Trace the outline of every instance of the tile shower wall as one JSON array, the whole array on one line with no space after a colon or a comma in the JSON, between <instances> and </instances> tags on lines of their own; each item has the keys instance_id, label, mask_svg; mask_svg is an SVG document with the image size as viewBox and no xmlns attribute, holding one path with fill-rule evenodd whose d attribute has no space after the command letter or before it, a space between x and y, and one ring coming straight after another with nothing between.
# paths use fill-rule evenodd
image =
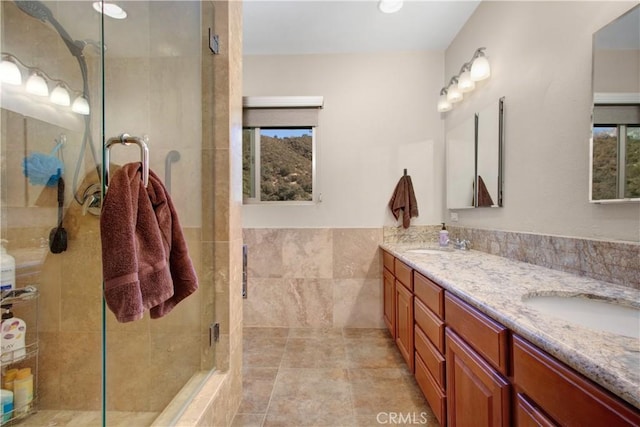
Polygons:
<instances>
[{"instance_id":1,"label":"tile shower wall","mask_svg":"<svg viewBox=\"0 0 640 427\"><path fill-rule=\"evenodd\" d=\"M266 327L323 327L382 328L381 264L378 246L382 241L382 228L353 228L248 228L243 230L244 241L248 248L248 297L244 303L244 325Z\"/></svg>"}]
</instances>

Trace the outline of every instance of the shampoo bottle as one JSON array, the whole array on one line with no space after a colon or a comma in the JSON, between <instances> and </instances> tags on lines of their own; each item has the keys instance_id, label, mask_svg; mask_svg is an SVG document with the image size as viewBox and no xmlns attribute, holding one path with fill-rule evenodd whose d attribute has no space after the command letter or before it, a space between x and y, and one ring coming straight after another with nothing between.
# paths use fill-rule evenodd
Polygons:
<instances>
[{"instance_id":1,"label":"shampoo bottle","mask_svg":"<svg viewBox=\"0 0 640 427\"><path fill-rule=\"evenodd\" d=\"M7 253L4 244L6 240L2 238L2 245L0 245L0 291L7 291L11 290L15 288L15 261L14 257Z\"/></svg>"},{"instance_id":2,"label":"shampoo bottle","mask_svg":"<svg viewBox=\"0 0 640 427\"><path fill-rule=\"evenodd\" d=\"M444 221L442 224L442 228L439 233L439 246L444 247L448 246L449 241L448 232L446 228Z\"/></svg>"},{"instance_id":3,"label":"shampoo bottle","mask_svg":"<svg viewBox=\"0 0 640 427\"><path fill-rule=\"evenodd\" d=\"M14 317L9 308L7 311L2 314L2 322L0 325L0 335L1 339L0 344L0 360L4 363L12 363L20 360L24 358L26 354L25 344L26 328L26 323L21 319Z\"/></svg>"},{"instance_id":4,"label":"shampoo bottle","mask_svg":"<svg viewBox=\"0 0 640 427\"><path fill-rule=\"evenodd\" d=\"M24 368L19 370L14 381L14 411L16 416L22 415L27 413L30 411L33 398L33 376L31 372L31 368Z\"/></svg>"}]
</instances>

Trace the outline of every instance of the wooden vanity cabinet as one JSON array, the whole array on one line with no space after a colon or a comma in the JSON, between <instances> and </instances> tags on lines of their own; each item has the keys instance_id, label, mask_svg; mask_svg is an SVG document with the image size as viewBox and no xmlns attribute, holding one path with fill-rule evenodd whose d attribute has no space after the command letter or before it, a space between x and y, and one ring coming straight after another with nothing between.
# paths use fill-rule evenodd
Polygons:
<instances>
[{"instance_id":1,"label":"wooden vanity cabinet","mask_svg":"<svg viewBox=\"0 0 640 427\"><path fill-rule=\"evenodd\" d=\"M508 427L511 421L511 385L506 377L508 365L508 329L488 317L450 293L445 291L446 351L446 376L447 422L449 426Z\"/></svg>"},{"instance_id":2,"label":"wooden vanity cabinet","mask_svg":"<svg viewBox=\"0 0 640 427\"><path fill-rule=\"evenodd\" d=\"M391 273L385 268L383 272L383 300L384 298L383 307L383 318L392 338L395 340L396 336L395 315L396 304L395 299L395 279L392 273Z\"/></svg>"},{"instance_id":3,"label":"wooden vanity cabinet","mask_svg":"<svg viewBox=\"0 0 640 427\"><path fill-rule=\"evenodd\" d=\"M415 361L415 377L418 384L429 404L436 418L442 427L446 424L445 360L444 355L444 290L429 279L418 272L414 270L414 316L415 320L414 333Z\"/></svg>"},{"instance_id":4,"label":"wooden vanity cabinet","mask_svg":"<svg viewBox=\"0 0 640 427\"><path fill-rule=\"evenodd\" d=\"M396 304L395 308L396 334L395 339L397 345L409 368L412 373L414 372L414 313L413 280L412 269L396 258L394 266L396 275L395 288L396 292L395 297Z\"/></svg>"},{"instance_id":5,"label":"wooden vanity cabinet","mask_svg":"<svg viewBox=\"0 0 640 427\"><path fill-rule=\"evenodd\" d=\"M513 379L516 395L516 426L546 426L550 425L573 426L640 426L640 412L606 390L541 350L521 337L513 335Z\"/></svg>"}]
</instances>

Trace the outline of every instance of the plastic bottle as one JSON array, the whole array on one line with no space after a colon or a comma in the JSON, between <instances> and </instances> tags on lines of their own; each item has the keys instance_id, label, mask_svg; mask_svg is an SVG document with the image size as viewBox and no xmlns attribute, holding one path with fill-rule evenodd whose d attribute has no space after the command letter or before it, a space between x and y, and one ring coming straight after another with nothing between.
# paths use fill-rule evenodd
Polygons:
<instances>
[{"instance_id":1,"label":"plastic bottle","mask_svg":"<svg viewBox=\"0 0 640 427\"><path fill-rule=\"evenodd\" d=\"M2 378L2 388L8 390L13 391L13 383L17 374L18 370L17 368L12 368L7 370L6 369L5 373Z\"/></svg>"},{"instance_id":2,"label":"plastic bottle","mask_svg":"<svg viewBox=\"0 0 640 427\"><path fill-rule=\"evenodd\" d=\"M27 413L30 411L33 399L33 376L31 372L31 368L24 368L19 370L14 381L14 409L16 417Z\"/></svg>"},{"instance_id":3,"label":"plastic bottle","mask_svg":"<svg viewBox=\"0 0 640 427\"><path fill-rule=\"evenodd\" d=\"M4 245L8 240L2 239L2 245L0 245L0 291L6 291L10 290L15 289L15 258L6 252Z\"/></svg>"},{"instance_id":4,"label":"plastic bottle","mask_svg":"<svg viewBox=\"0 0 640 427\"><path fill-rule=\"evenodd\" d=\"M23 359L26 354L25 343L25 339L27 328L24 320L14 317L9 308L2 315L2 321L0 325L0 334L1 338L0 345L0 360L4 363L12 363Z\"/></svg>"},{"instance_id":5,"label":"plastic bottle","mask_svg":"<svg viewBox=\"0 0 640 427\"><path fill-rule=\"evenodd\" d=\"M14 394L11 390L2 389L0 390L1 408L1 418L3 423L9 421L13 417L14 401Z\"/></svg>"},{"instance_id":6,"label":"plastic bottle","mask_svg":"<svg viewBox=\"0 0 640 427\"><path fill-rule=\"evenodd\" d=\"M448 246L449 240L448 234L449 234L444 222L442 224L442 228L439 233L439 246L444 247Z\"/></svg>"}]
</instances>

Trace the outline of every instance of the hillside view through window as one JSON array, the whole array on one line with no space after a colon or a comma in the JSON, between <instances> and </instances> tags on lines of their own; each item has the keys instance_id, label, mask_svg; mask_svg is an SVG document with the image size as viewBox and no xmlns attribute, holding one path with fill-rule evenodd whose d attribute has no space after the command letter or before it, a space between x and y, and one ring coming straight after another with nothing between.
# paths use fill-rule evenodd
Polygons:
<instances>
[{"instance_id":1,"label":"hillside view through window","mask_svg":"<svg viewBox=\"0 0 640 427\"><path fill-rule=\"evenodd\" d=\"M313 128L298 129L286 128L271 129L257 128L243 130L243 193L245 198L263 202L290 201L313 201Z\"/></svg>"}]
</instances>

